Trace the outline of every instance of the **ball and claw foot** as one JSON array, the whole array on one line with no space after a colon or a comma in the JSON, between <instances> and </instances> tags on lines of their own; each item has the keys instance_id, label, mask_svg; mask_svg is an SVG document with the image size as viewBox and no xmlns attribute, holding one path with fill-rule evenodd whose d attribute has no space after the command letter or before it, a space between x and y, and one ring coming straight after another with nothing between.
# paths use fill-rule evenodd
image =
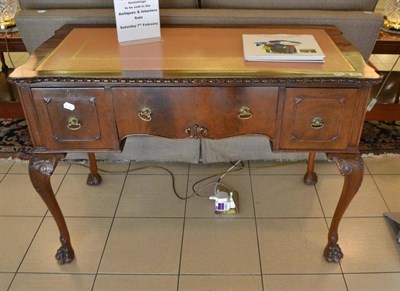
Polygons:
<instances>
[{"instance_id":1,"label":"ball and claw foot","mask_svg":"<svg viewBox=\"0 0 400 291\"><path fill-rule=\"evenodd\" d=\"M58 263L62 265L63 264L72 262L74 258L74 253L73 249L71 249L64 247L60 247L57 251L55 257Z\"/></svg>"},{"instance_id":2,"label":"ball and claw foot","mask_svg":"<svg viewBox=\"0 0 400 291\"><path fill-rule=\"evenodd\" d=\"M307 172L304 176L304 183L307 185L315 185L317 183L318 179L318 177L316 173L314 172L310 175L307 174Z\"/></svg>"},{"instance_id":3,"label":"ball and claw foot","mask_svg":"<svg viewBox=\"0 0 400 291\"><path fill-rule=\"evenodd\" d=\"M325 249L324 251L324 255L325 259L329 262L339 263L340 261L343 257L343 253L341 250L341 249L337 243L336 245L332 247L328 245Z\"/></svg>"},{"instance_id":4,"label":"ball and claw foot","mask_svg":"<svg viewBox=\"0 0 400 291\"><path fill-rule=\"evenodd\" d=\"M98 185L101 183L102 179L102 177L98 174L89 174L87 178L87 185L91 186Z\"/></svg>"}]
</instances>

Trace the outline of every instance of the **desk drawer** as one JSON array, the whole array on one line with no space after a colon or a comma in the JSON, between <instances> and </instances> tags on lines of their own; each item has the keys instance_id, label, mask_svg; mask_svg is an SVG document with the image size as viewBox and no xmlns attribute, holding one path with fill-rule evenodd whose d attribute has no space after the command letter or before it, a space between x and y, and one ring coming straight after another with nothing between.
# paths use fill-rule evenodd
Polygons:
<instances>
[{"instance_id":1,"label":"desk drawer","mask_svg":"<svg viewBox=\"0 0 400 291\"><path fill-rule=\"evenodd\" d=\"M278 91L277 88L247 87L222 87L216 88L208 87L144 88L113 88L112 92L118 130L121 137L131 134L145 134L161 136L172 138L202 137L209 138L220 138L248 134L263 134L272 137L274 133Z\"/></svg>"},{"instance_id":2,"label":"desk drawer","mask_svg":"<svg viewBox=\"0 0 400 291\"><path fill-rule=\"evenodd\" d=\"M200 88L202 91L196 107L196 122L208 129L207 137L213 139L252 134L259 134L268 136L273 138L275 133L275 125L277 110L278 88L274 87L224 87L222 88Z\"/></svg>"},{"instance_id":3,"label":"desk drawer","mask_svg":"<svg viewBox=\"0 0 400 291\"><path fill-rule=\"evenodd\" d=\"M281 149L289 149L293 148L298 149L343 149L347 148L351 131L358 89L336 89L328 88L320 89L314 88L310 89L302 88L288 88L286 91L281 136Z\"/></svg>"},{"instance_id":4,"label":"desk drawer","mask_svg":"<svg viewBox=\"0 0 400 291\"><path fill-rule=\"evenodd\" d=\"M34 88L32 92L40 124L39 127L42 132L44 147L48 149L60 150L63 149L83 150L100 148L103 149L117 149L118 147L115 138L115 126L106 109L107 105L104 89L54 89L42 88L38 89Z\"/></svg>"},{"instance_id":5,"label":"desk drawer","mask_svg":"<svg viewBox=\"0 0 400 291\"><path fill-rule=\"evenodd\" d=\"M185 138L186 136L184 129L192 124L194 120L195 96L192 88L112 88L113 101L119 135L122 137L132 134L144 134L174 138Z\"/></svg>"}]
</instances>

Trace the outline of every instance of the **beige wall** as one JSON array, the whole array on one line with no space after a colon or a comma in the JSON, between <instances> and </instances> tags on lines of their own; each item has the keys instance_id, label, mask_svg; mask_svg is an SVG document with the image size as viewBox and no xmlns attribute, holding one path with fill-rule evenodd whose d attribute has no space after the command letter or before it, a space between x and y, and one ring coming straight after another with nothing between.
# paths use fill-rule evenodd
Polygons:
<instances>
[{"instance_id":1,"label":"beige wall","mask_svg":"<svg viewBox=\"0 0 400 291\"><path fill-rule=\"evenodd\" d=\"M383 13L385 4L386 2L386 0L379 0L378 2L375 10Z\"/></svg>"}]
</instances>

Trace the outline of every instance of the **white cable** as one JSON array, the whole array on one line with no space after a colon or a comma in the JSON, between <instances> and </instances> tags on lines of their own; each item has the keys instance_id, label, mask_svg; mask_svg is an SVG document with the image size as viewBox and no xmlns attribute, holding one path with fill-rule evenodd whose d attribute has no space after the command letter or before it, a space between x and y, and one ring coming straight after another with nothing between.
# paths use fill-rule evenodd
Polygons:
<instances>
[{"instance_id":1,"label":"white cable","mask_svg":"<svg viewBox=\"0 0 400 291\"><path fill-rule=\"evenodd\" d=\"M225 175L227 174L235 168L241 161L242 160L239 160L233 165L219 177L215 185L214 190L214 195L216 195L218 189L217 189L219 184L221 183L222 184L221 182ZM229 186L228 188L230 189ZM225 184L224 186L226 186Z\"/></svg>"}]
</instances>

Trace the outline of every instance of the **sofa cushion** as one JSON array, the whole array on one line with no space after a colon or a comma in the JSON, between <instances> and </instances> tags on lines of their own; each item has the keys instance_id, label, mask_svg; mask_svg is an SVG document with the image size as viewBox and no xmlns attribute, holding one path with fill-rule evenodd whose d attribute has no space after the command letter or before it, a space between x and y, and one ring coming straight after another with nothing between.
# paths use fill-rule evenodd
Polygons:
<instances>
[{"instance_id":1,"label":"sofa cushion","mask_svg":"<svg viewBox=\"0 0 400 291\"><path fill-rule=\"evenodd\" d=\"M331 0L327 1L319 0L249 0L243 1L221 0L201 0L201 6L204 8L228 8L257 9L296 9L319 10L344 10L373 11L376 5L378 0Z\"/></svg>"},{"instance_id":2,"label":"sofa cushion","mask_svg":"<svg viewBox=\"0 0 400 291\"><path fill-rule=\"evenodd\" d=\"M36 10L45 9L68 9L79 8L83 9L88 8L113 8L113 0L55 0L19 0L22 9L32 9ZM162 8L194 8L198 7L198 0L159 0L160 6Z\"/></svg>"}]
</instances>

